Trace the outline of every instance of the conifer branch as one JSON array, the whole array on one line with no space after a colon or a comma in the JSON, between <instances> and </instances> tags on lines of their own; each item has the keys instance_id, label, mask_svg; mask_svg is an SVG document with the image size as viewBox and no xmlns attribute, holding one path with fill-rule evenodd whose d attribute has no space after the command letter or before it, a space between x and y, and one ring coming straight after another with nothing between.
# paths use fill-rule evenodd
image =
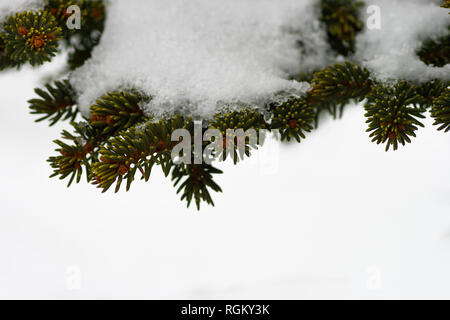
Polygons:
<instances>
[{"instance_id":1,"label":"conifer branch","mask_svg":"<svg viewBox=\"0 0 450 320\"><path fill-rule=\"evenodd\" d=\"M160 165L165 175L168 175L172 166L171 151L176 144L171 139L171 134L175 129L188 128L193 121L179 116L175 116L170 120L161 120L158 122L149 122L144 125L135 126L124 131L108 140L107 144L100 149L100 162L93 165L93 175L94 183L105 192L116 182L116 187L115 192L119 191L122 181L127 179L127 192L130 188L130 184L134 181L137 170L141 173L141 178L148 182L152 169L155 164Z\"/></svg>"},{"instance_id":2,"label":"conifer branch","mask_svg":"<svg viewBox=\"0 0 450 320\"><path fill-rule=\"evenodd\" d=\"M5 31L2 37L10 65L14 67L18 67L28 62L33 66L42 64L52 59L56 54L58 46L58 41L62 39L62 30L58 25L53 16L46 11L28 12L18 13L14 16L10 16L4 23L3 27Z\"/></svg>"},{"instance_id":3,"label":"conifer branch","mask_svg":"<svg viewBox=\"0 0 450 320\"><path fill-rule=\"evenodd\" d=\"M450 34L435 39L430 39L425 42L422 47L417 53L417 54L422 61L428 65L439 67L443 67L445 65L450 63ZM449 29L449 33L450 33L450 28Z\"/></svg>"},{"instance_id":4,"label":"conifer branch","mask_svg":"<svg viewBox=\"0 0 450 320\"><path fill-rule=\"evenodd\" d=\"M45 85L45 90L39 88L35 89L36 94L41 98L32 99L27 102L30 104L31 114L42 115L44 116L34 121L38 122L49 119L50 123L49 125L52 126L60 120L67 120L74 121L78 113L78 109L76 106L76 99L74 90L67 79L63 81L56 81L53 85L49 84Z\"/></svg>"},{"instance_id":5,"label":"conifer branch","mask_svg":"<svg viewBox=\"0 0 450 320\"><path fill-rule=\"evenodd\" d=\"M313 130L316 119L316 112L312 106L307 102L306 98L299 98L293 97L278 105L272 106L271 110L273 114L271 128L280 130L281 137L281 141L289 141L293 138L298 142L305 138L305 132L310 132Z\"/></svg>"},{"instance_id":6,"label":"conifer branch","mask_svg":"<svg viewBox=\"0 0 450 320\"><path fill-rule=\"evenodd\" d=\"M0 72L8 67L9 67L10 63L9 59L7 55L6 46L3 38L4 36L4 34L0 32Z\"/></svg>"},{"instance_id":7,"label":"conifer branch","mask_svg":"<svg viewBox=\"0 0 450 320\"><path fill-rule=\"evenodd\" d=\"M95 104L90 107L91 113L90 123L95 127L101 129L102 134L111 136L120 131L125 130L133 126L137 123L149 120L144 114L142 110L142 105L150 100L150 98L134 90L127 91L116 91L108 93L104 96L97 100Z\"/></svg>"},{"instance_id":8,"label":"conifer branch","mask_svg":"<svg viewBox=\"0 0 450 320\"><path fill-rule=\"evenodd\" d=\"M80 180L79 175L81 175L82 167L85 167L89 181L91 178L91 166L98 161L99 157L98 152L105 144L109 138L115 135L121 130L127 129L140 122L148 121L139 107L141 102L147 99L135 91L121 91L110 93L99 99L95 105L91 106L91 112L92 116L88 122L72 123L72 125L75 129L75 136L66 131L63 131L63 139L70 140L75 144L69 145L59 140L54 141L61 147L55 151L61 153L61 156L51 157L49 161L54 169L54 173L51 177L59 175L62 180L72 173L77 175L77 184ZM47 95L45 91L40 92L51 103L51 97ZM61 118L61 116L57 116L52 120L55 122ZM69 187L73 180L73 175L69 183ZM42 101L38 100L33 103L42 103ZM64 88L68 88L61 85Z\"/></svg>"},{"instance_id":9,"label":"conifer branch","mask_svg":"<svg viewBox=\"0 0 450 320\"><path fill-rule=\"evenodd\" d=\"M76 123L77 122L71 122L75 130L75 134L72 134L65 130L62 132L62 139L71 141L72 144L68 144L60 140L53 141L60 147L55 151L60 154L47 159L54 171L50 177L54 177L58 176L62 180L70 176L68 187L75 181L79 184L83 172L83 168L85 169L87 181L90 182L91 170L92 164L98 161L98 149L101 142L98 131L85 122Z\"/></svg>"},{"instance_id":10,"label":"conifer branch","mask_svg":"<svg viewBox=\"0 0 450 320\"><path fill-rule=\"evenodd\" d=\"M84 64L85 61L91 57L92 50L99 42L104 29L104 24L106 16L106 8L103 0L46 0L45 6L45 10L51 13L55 18L64 31L64 41L70 50L69 55L69 65L72 70L77 68ZM76 5L80 8L81 14L81 29L70 29L65 26L70 15L67 9L72 5Z\"/></svg>"},{"instance_id":11,"label":"conifer branch","mask_svg":"<svg viewBox=\"0 0 450 320\"><path fill-rule=\"evenodd\" d=\"M214 206L214 204L209 189L210 189L216 192L222 192L222 190L218 184L214 182L213 175L222 174L222 171L210 165L206 164L197 165L193 164L188 165L184 164L174 166L172 173L172 178L175 187L179 186L177 190L177 194L181 193L181 200L187 201L187 207L190 207L192 200L194 200L198 210L200 210L201 201L205 201L208 204ZM179 183L185 178L183 182Z\"/></svg>"},{"instance_id":12,"label":"conifer branch","mask_svg":"<svg viewBox=\"0 0 450 320\"><path fill-rule=\"evenodd\" d=\"M365 106L368 127L367 132L369 132L373 142L382 143L386 143L386 152L391 146L397 151L399 143L403 145L411 142L410 137L416 137L415 132L419 126L423 127L423 125L418 119L425 118L423 114L425 110L421 105L424 99L417 92L415 87L406 81L401 81L392 87L381 85L375 88Z\"/></svg>"},{"instance_id":13,"label":"conifer branch","mask_svg":"<svg viewBox=\"0 0 450 320\"><path fill-rule=\"evenodd\" d=\"M325 69L315 73L311 82L312 88L310 92L310 103L325 102L332 102L336 104L347 104L352 99L361 101L363 99L369 94L372 89L374 82L371 80L370 73L367 69L363 68L356 64L346 62L342 64L336 64Z\"/></svg>"},{"instance_id":14,"label":"conifer branch","mask_svg":"<svg viewBox=\"0 0 450 320\"><path fill-rule=\"evenodd\" d=\"M93 49L99 42L104 29L104 24L106 16L106 8L103 0L45 0L43 10L18 13L8 17L0 30L0 70L12 67L20 67L27 62L34 66L51 61L58 51L58 43L63 40L69 51L69 65L72 70L82 65L90 56ZM81 28L77 29L68 28L67 22L72 13L67 10L72 5L79 6L81 13Z\"/></svg>"},{"instance_id":15,"label":"conifer branch","mask_svg":"<svg viewBox=\"0 0 450 320\"><path fill-rule=\"evenodd\" d=\"M434 124L439 126L438 130L445 130L445 132L450 131L450 90L448 87L442 92L441 96L434 100L431 111L431 115L435 120Z\"/></svg>"},{"instance_id":16,"label":"conifer branch","mask_svg":"<svg viewBox=\"0 0 450 320\"><path fill-rule=\"evenodd\" d=\"M77 4L76 1L70 0L45 0L44 10L50 13L54 17L57 22L62 28L65 36L69 33L73 31L67 28L63 28L71 14L67 9L71 6Z\"/></svg>"},{"instance_id":17,"label":"conifer branch","mask_svg":"<svg viewBox=\"0 0 450 320\"><path fill-rule=\"evenodd\" d=\"M422 104L421 102L422 107L428 108L428 107L432 106L435 100L436 99L441 96L441 95L444 91L448 85L442 81L438 79L434 79L434 80L429 81L421 85L416 88L417 92L423 99Z\"/></svg>"},{"instance_id":18,"label":"conifer branch","mask_svg":"<svg viewBox=\"0 0 450 320\"><path fill-rule=\"evenodd\" d=\"M215 155L220 160L224 161L230 156L233 160L234 164L236 164L246 156L249 157L251 154L251 149L257 149L262 142L259 138L259 130L267 128L267 125L262 114L259 112L248 108L241 110L236 110L232 111L228 109L223 110L215 114L213 119L210 123L209 129L216 129L220 131L223 137L222 152ZM253 130L256 135L255 139L244 135L241 133L249 133L248 130ZM236 132L235 129L241 129L241 132ZM239 147L243 145L243 149Z\"/></svg>"},{"instance_id":19,"label":"conifer branch","mask_svg":"<svg viewBox=\"0 0 450 320\"><path fill-rule=\"evenodd\" d=\"M351 0L322 0L321 4L322 8L322 17L321 19L326 25L329 42L331 46L335 51L344 56L347 56L354 51L354 40L358 32L362 30L364 24L360 21L358 11L361 6L363 6L363 2Z\"/></svg>"}]
</instances>

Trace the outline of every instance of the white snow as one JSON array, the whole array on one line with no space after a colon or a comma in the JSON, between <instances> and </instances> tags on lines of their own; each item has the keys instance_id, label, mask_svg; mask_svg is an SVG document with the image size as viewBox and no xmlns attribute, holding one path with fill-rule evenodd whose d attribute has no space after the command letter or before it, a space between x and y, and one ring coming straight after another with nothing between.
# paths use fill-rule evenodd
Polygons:
<instances>
[{"instance_id":1,"label":"white snow","mask_svg":"<svg viewBox=\"0 0 450 320\"><path fill-rule=\"evenodd\" d=\"M37 9L38 9L42 7L42 0L1 0L0 3L0 22L2 21L8 16L17 12L21 12L26 10Z\"/></svg>"},{"instance_id":2,"label":"white snow","mask_svg":"<svg viewBox=\"0 0 450 320\"><path fill-rule=\"evenodd\" d=\"M105 31L101 43L94 51L92 59L72 74L71 81L79 94L80 110L88 117L90 105L107 92L121 88L135 88L155 97L144 109L159 116L180 109L199 116L208 117L223 104L229 104L259 106L272 99L291 94L303 94L308 88L307 84L289 80L289 75L310 72L343 58L330 53L324 28L319 23L319 0L194 0L190 1L178 0L167 1L153 0L110 0L108 8L108 17ZM438 78L450 81L450 64L440 68L427 65L419 59L416 53L426 39L439 37L448 33L449 17L447 11L439 7L440 2L433 0L367 0L361 14L363 21L369 18L365 8L375 5L380 7L381 29L367 29L357 35L354 59L370 69L378 80L402 79L422 81ZM41 0L2 0L0 6L0 16L22 9L38 6ZM304 47L300 49L297 42L302 41Z\"/></svg>"},{"instance_id":3,"label":"white snow","mask_svg":"<svg viewBox=\"0 0 450 320\"><path fill-rule=\"evenodd\" d=\"M128 1L112 0L108 10L108 20L101 44L95 49L92 60L73 74L72 82L80 95L80 109L88 116L90 105L106 92L123 87L132 87L142 90L155 98L146 106L147 110L160 115L181 108L195 115L209 117L222 103L259 105L274 97L278 92L301 94L308 89L307 84L287 80L289 75L312 71L342 58L330 53L323 26L319 24L318 0L245 0L206 0L182 1L136 0ZM450 79L450 65L440 68L426 65L415 55L425 39L446 34L449 21L447 11L439 7L438 2L433 0L367 0L365 6L376 5L381 8L381 29L365 30L357 36L355 59L371 70L376 78L383 80L403 78L409 80L427 81L433 78ZM305 46L301 51L297 44L300 39ZM370 17L362 11L362 20Z\"/></svg>"},{"instance_id":4,"label":"white snow","mask_svg":"<svg viewBox=\"0 0 450 320\"><path fill-rule=\"evenodd\" d=\"M289 75L318 66L327 65L325 33L320 29L314 0L245 0L197 0L187 1L133 0L129 1L113 0L109 6L106 27L101 43L95 50L92 59L73 74L71 81L79 93L82 112L88 114L91 103L106 92L121 87L134 87L156 97L147 108L158 115L182 107L199 116L210 116L220 103L233 103L238 102L253 105L262 103L282 90L302 95L308 88L308 84L287 80ZM306 48L307 55L302 56L296 43L303 35L314 42ZM318 51L311 49L317 45Z\"/></svg>"},{"instance_id":5,"label":"white snow","mask_svg":"<svg viewBox=\"0 0 450 320\"><path fill-rule=\"evenodd\" d=\"M357 36L356 45L356 59L375 73L375 77L381 80L397 79L402 78L407 80L424 82L434 78L450 80L450 64L441 68L427 65L418 58L416 52L422 45L423 41L429 38L436 38L449 32L447 28L450 23L450 18L448 11L439 6L442 2L431 0L365 0L366 6L375 5L379 6L381 15L381 28L371 30L367 28Z\"/></svg>"}]
</instances>

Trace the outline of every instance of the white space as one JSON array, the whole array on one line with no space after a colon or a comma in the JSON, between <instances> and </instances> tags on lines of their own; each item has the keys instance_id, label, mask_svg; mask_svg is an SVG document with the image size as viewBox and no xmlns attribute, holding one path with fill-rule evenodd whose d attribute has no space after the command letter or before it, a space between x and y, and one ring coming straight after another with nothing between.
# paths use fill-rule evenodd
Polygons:
<instances>
[{"instance_id":1,"label":"white space","mask_svg":"<svg viewBox=\"0 0 450 320\"><path fill-rule=\"evenodd\" d=\"M0 298L199 298L252 298L450 298L450 172L448 168L450 135L435 130L429 119L413 143L397 152L385 153L383 147L371 143L366 134L362 106L348 107L342 120L324 120L318 130L310 134L304 142L266 151L265 162L279 164L276 174L263 176L259 162L249 161L236 166L226 165L224 175L218 179L225 193L214 196L217 207L187 210L168 181L155 171L150 183L135 183L130 193L104 194L84 183L67 189L64 182L48 179L51 171L45 160L54 153L52 140L58 138L63 125L49 129L45 123L35 124L25 102L34 96L33 89L49 79L45 77L54 73L54 65L47 65L42 69L5 72L0 74L0 164L2 181L0 188Z\"/></svg>"}]
</instances>

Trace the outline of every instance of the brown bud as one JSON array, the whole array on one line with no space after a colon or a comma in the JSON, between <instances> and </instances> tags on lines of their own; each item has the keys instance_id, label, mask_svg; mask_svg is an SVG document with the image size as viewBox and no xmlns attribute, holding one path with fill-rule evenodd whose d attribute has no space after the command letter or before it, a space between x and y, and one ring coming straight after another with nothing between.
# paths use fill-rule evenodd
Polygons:
<instances>
[{"instance_id":1,"label":"brown bud","mask_svg":"<svg viewBox=\"0 0 450 320\"><path fill-rule=\"evenodd\" d=\"M118 169L118 174L123 175L124 175L128 172L128 168L127 166L122 164Z\"/></svg>"},{"instance_id":2,"label":"brown bud","mask_svg":"<svg viewBox=\"0 0 450 320\"><path fill-rule=\"evenodd\" d=\"M296 119L291 119L288 124L290 129L294 129L296 128L298 123Z\"/></svg>"},{"instance_id":3,"label":"brown bud","mask_svg":"<svg viewBox=\"0 0 450 320\"><path fill-rule=\"evenodd\" d=\"M33 35L30 41L31 46L36 49L42 48L45 44L45 41L41 35Z\"/></svg>"},{"instance_id":4,"label":"brown bud","mask_svg":"<svg viewBox=\"0 0 450 320\"><path fill-rule=\"evenodd\" d=\"M29 30L24 27L19 27L18 29L18 33L22 36L24 36L28 34L29 32Z\"/></svg>"}]
</instances>

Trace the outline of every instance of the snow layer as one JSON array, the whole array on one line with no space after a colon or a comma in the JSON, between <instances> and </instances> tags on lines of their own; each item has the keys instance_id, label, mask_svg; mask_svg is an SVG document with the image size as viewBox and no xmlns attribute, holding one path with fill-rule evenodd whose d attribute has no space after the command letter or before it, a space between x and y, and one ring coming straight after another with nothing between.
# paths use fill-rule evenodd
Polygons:
<instances>
[{"instance_id":1,"label":"snow layer","mask_svg":"<svg viewBox=\"0 0 450 320\"><path fill-rule=\"evenodd\" d=\"M195 115L209 117L220 105L233 103L259 105L281 92L285 94L302 94L309 87L304 83L287 80L289 75L312 71L342 58L330 54L323 26L319 24L318 0L228 0L202 0L184 1L134 0L128 1L112 0L109 7L105 33L91 60L72 75L72 83L80 95L80 108L85 115L89 115L89 107L98 98L108 91L130 87L142 90L155 98L145 108L155 114L162 114L182 108ZM449 18L447 11L439 7L438 0L366 0L366 7L375 5L380 7L381 29L366 29L357 36L355 59L370 69L379 80L400 79L426 81L433 78L450 79L450 65L440 68L426 65L417 56L416 52L427 39L443 35L448 32ZM366 12L362 12L362 20L371 18ZM300 49L299 40L305 46Z\"/></svg>"},{"instance_id":2,"label":"snow layer","mask_svg":"<svg viewBox=\"0 0 450 320\"><path fill-rule=\"evenodd\" d=\"M378 79L383 80L403 78L408 80L425 81L435 78L450 80L450 64L440 68L427 65L419 59L416 53L426 39L439 37L448 33L448 27L450 23L450 18L448 11L439 7L440 1L428 0L365 0L367 6L375 5L380 8L381 28L371 30L367 28L357 36L356 45L356 59L360 61L373 72Z\"/></svg>"},{"instance_id":3,"label":"snow layer","mask_svg":"<svg viewBox=\"0 0 450 320\"><path fill-rule=\"evenodd\" d=\"M21 12L25 10L35 9L43 7L42 6L42 0L0 0L0 21L2 21L9 15L17 12Z\"/></svg>"},{"instance_id":4,"label":"snow layer","mask_svg":"<svg viewBox=\"0 0 450 320\"><path fill-rule=\"evenodd\" d=\"M260 104L282 91L303 94L308 88L308 84L287 80L289 75L327 64L325 33L320 29L314 0L227 0L173 0L169 1L151 0L112 0L108 10L108 18L101 44L95 49L92 59L72 75L72 83L80 94L80 107L84 115L88 114L91 103L106 92L121 87L135 87L155 97L148 107L151 112L158 114L172 111L177 108L185 108L195 115L210 116L220 103ZM299 50L298 39L309 39L303 51Z\"/></svg>"}]
</instances>

